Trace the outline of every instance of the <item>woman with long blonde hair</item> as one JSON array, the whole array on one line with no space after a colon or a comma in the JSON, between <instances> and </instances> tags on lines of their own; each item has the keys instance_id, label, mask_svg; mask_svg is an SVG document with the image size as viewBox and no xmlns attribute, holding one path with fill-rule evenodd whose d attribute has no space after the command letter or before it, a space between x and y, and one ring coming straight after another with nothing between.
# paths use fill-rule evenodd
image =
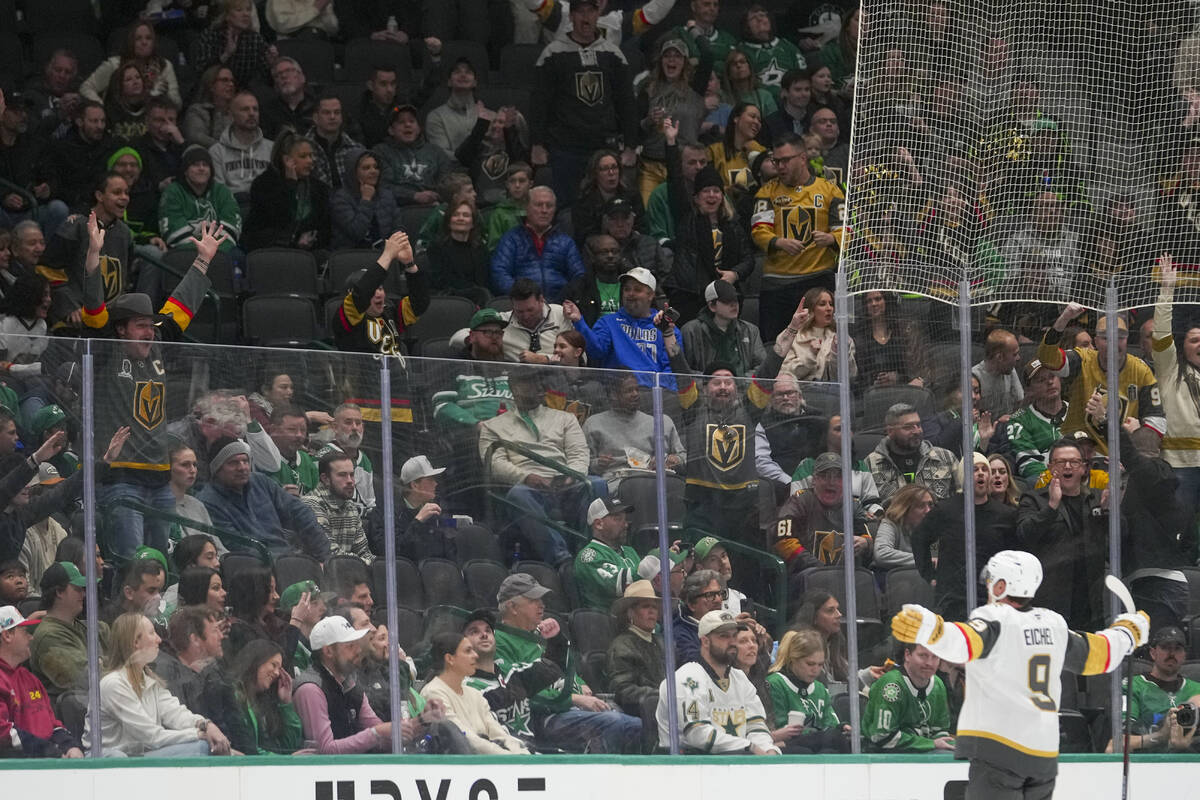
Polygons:
<instances>
[{"instance_id":1,"label":"woman with long blonde hair","mask_svg":"<svg viewBox=\"0 0 1200 800\"><path fill-rule=\"evenodd\" d=\"M825 643L820 632L810 630L787 630L779 644L776 657L768 673L767 683L771 696L774 718L771 724L784 744L785 752L796 754L845 753L850 749L846 733L850 727L840 722L834 710L828 690L818 678L825 667Z\"/></svg>"},{"instance_id":2,"label":"woman with long blonde hair","mask_svg":"<svg viewBox=\"0 0 1200 800\"><path fill-rule=\"evenodd\" d=\"M118 617L111 626L109 648L104 661L106 673L101 680L100 695L101 744L105 755L158 757L228 755L230 751L229 741L215 725L202 716L191 712L168 690L165 683L151 670L150 665L158 656L161 640L149 618L139 613L126 613ZM89 726L84 733L84 747L89 748L93 733Z\"/></svg>"}]
</instances>

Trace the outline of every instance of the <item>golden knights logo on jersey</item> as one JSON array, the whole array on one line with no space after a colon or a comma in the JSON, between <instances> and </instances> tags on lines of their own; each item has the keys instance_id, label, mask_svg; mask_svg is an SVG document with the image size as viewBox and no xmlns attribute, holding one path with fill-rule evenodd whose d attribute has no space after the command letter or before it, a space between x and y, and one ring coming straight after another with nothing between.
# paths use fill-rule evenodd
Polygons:
<instances>
[{"instance_id":1,"label":"golden knights logo on jersey","mask_svg":"<svg viewBox=\"0 0 1200 800\"><path fill-rule=\"evenodd\" d=\"M706 425L706 439L708 443L708 460L717 469L723 471L729 471L739 466L742 462L746 454L746 426L741 424L731 425L710 424Z\"/></svg>"},{"instance_id":2,"label":"golden knights logo on jersey","mask_svg":"<svg viewBox=\"0 0 1200 800\"><path fill-rule=\"evenodd\" d=\"M382 355L400 356L404 354L400 344L398 333L391 321L369 316L364 322L367 338L378 350Z\"/></svg>"},{"instance_id":3,"label":"golden knights logo on jersey","mask_svg":"<svg viewBox=\"0 0 1200 800\"><path fill-rule=\"evenodd\" d=\"M838 562L844 548L844 537L842 533L837 531L814 531L814 537L817 547L816 557L822 564L833 564Z\"/></svg>"},{"instance_id":4,"label":"golden knights logo on jersey","mask_svg":"<svg viewBox=\"0 0 1200 800\"><path fill-rule=\"evenodd\" d=\"M165 417L165 384L159 381L148 380L135 383L133 417L145 430L152 430L161 424Z\"/></svg>"},{"instance_id":5,"label":"golden knights logo on jersey","mask_svg":"<svg viewBox=\"0 0 1200 800\"><path fill-rule=\"evenodd\" d=\"M105 255L100 255L99 270L102 278L104 289L104 300L111 301L123 292L123 274L122 263L120 259Z\"/></svg>"},{"instance_id":6,"label":"golden knights logo on jersey","mask_svg":"<svg viewBox=\"0 0 1200 800\"><path fill-rule=\"evenodd\" d=\"M602 71L589 71L575 72L575 86L577 99L586 105L593 106L601 104L604 100L604 79Z\"/></svg>"}]
</instances>

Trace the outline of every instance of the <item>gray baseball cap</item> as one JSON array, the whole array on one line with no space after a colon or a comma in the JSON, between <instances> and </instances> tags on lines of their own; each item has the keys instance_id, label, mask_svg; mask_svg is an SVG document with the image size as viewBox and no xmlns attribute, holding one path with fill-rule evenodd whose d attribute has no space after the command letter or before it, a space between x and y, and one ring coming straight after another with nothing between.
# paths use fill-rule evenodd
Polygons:
<instances>
[{"instance_id":1,"label":"gray baseball cap","mask_svg":"<svg viewBox=\"0 0 1200 800\"><path fill-rule=\"evenodd\" d=\"M541 585L530 575L523 573L515 573L507 577L500 586L497 596L497 603L501 604L516 597L526 597L532 599L541 598L552 590Z\"/></svg>"}]
</instances>

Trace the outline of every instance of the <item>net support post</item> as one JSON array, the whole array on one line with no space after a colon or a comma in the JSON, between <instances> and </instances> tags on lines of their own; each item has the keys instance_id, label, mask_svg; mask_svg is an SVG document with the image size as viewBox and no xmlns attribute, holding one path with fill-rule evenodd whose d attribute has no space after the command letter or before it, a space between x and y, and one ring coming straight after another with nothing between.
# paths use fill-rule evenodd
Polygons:
<instances>
[{"instance_id":1,"label":"net support post","mask_svg":"<svg viewBox=\"0 0 1200 800\"><path fill-rule=\"evenodd\" d=\"M974 442L973 397L971 388L972 362L972 346L970 292L970 282L968 273L965 269L960 278L958 290L958 304L960 335L960 371L962 456L961 463L963 485L962 500L964 508L964 559L966 608L969 612L977 607L978 566L976 562L976 536L973 479L974 464L973 460Z\"/></svg>"},{"instance_id":2,"label":"net support post","mask_svg":"<svg viewBox=\"0 0 1200 800\"><path fill-rule=\"evenodd\" d=\"M399 631L396 582L396 544L395 540L393 452L391 430L391 389L390 360L384 357L380 364L379 384L380 388L382 469L384 485L382 495L386 572L386 600L389 631L394 632ZM398 643L394 640L389 640L388 652L390 713L393 724L391 728L391 752L399 756L404 752L402 736L403 727L400 723L404 718L404 699L402 695L399 677L400 663L398 653Z\"/></svg>"},{"instance_id":3,"label":"net support post","mask_svg":"<svg viewBox=\"0 0 1200 800\"><path fill-rule=\"evenodd\" d=\"M667 554L670 546L667 529L668 525L663 409L661 373L656 373L652 394L657 516L659 555L664 561L660 564L660 580L662 587L662 619L665 665L665 686L667 697L669 748L671 755L680 755L675 674L676 666L673 645L673 622L670 580L670 560Z\"/></svg>"},{"instance_id":4,"label":"net support post","mask_svg":"<svg viewBox=\"0 0 1200 800\"><path fill-rule=\"evenodd\" d=\"M846 593L846 604L848 663L847 678L852 752L858 755L861 751L860 698L858 690L858 653L856 583L856 561L853 543L854 531L854 506L852 464L852 422L853 415L850 378L849 357L851 342L849 330L849 295L844 262L836 273L835 302L835 314L837 341L839 404L842 425L841 448L843 498L842 502L843 546L842 550Z\"/></svg>"},{"instance_id":5,"label":"net support post","mask_svg":"<svg viewBox=\"0 0 1200 800\"><path fill-rule=\"evenodd\" d=\"M1105 369L1106 373L1107 407L1108 482L1109 490L1108 504L1109 560L1111 574L1121 578L1121 548L1120 491L1121 484L1120 463L1120 433L1123 421L1120 417L1120 364L1118 349L1119 323L1117 290L1115 284L1110 284L1106 291L1105 304L1107 347ZM1110 689L1111 725L1111 740L1114 744L1114 751L1123 734L1121 714L1122 700L1120 680L1112 680ZM1105 592L1109 619L1124 611L1113 593Z\"/></svg>"},{"instance_id":6,"label":"net support post","mask_svg":"<svg viewBox=\"0 0 1200 800\"><path fill-rule=\"evenodd\" d=\"M83 501L85 553L86 599L85 613L88 692L88 707L87 716L91 734L90 757L95 758L103 757L100 712L100 656L98 634L98 621L99 600L96 560L91 556L96 550L95 436L94 359L91 339L86 339L82 362L82 386L81 399L83 423Z\"/></svg>"}]
</instances>

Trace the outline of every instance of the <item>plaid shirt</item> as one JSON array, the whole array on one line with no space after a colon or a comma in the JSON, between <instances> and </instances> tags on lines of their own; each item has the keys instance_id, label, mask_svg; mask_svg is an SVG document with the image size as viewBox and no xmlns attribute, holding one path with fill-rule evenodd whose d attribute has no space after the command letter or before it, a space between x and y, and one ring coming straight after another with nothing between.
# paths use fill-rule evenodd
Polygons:
<instances>
[{"instance_id":1,"label":"plaid shirt","mask_svg":"<svg viewBox=\"0 0 1200 800\"><path fill-rule=\"evenodd\" d=\"M262 79L270 85L271 77L269 71L269 45L263 36L257 31L246 31L239 35L236 49L227 61L222 62L221 58L226 44L226 25L215 27L201 33L197 45L196 70L202 71L215 64L222 63L232 71L238 88L246 88L253 80Z\"/></svg>"},{"instance_id":2,"label":"plaid shirt","mask_svg":"<svg viewBox=\"0 0 1200 800\"><path fill-rule=\"evenodd\" d=\"M314 492L299 498L312 509L319 525L327 531L330 541L332 555L345 554L357 556L367 563L373 562L375 557L370 550L357 503L353 499L343 500L332 495L327 485L321 483Z\"/></svg>"},{"instance_id":3,"label":"plaid shirt","mask_svg":"<svg viewBox=\"0 0 1200 800\"><path fill-rule=\"evenodd\" d=\"M360 153L364 147L343 131L332 144L318 137L315 127L309 129L306 135L314 144L313 151L314 155L313 176L333 189L341 188L347 170L353 170L355 165L348 163L350 154Z\"/></svg>"}]
</instances>

